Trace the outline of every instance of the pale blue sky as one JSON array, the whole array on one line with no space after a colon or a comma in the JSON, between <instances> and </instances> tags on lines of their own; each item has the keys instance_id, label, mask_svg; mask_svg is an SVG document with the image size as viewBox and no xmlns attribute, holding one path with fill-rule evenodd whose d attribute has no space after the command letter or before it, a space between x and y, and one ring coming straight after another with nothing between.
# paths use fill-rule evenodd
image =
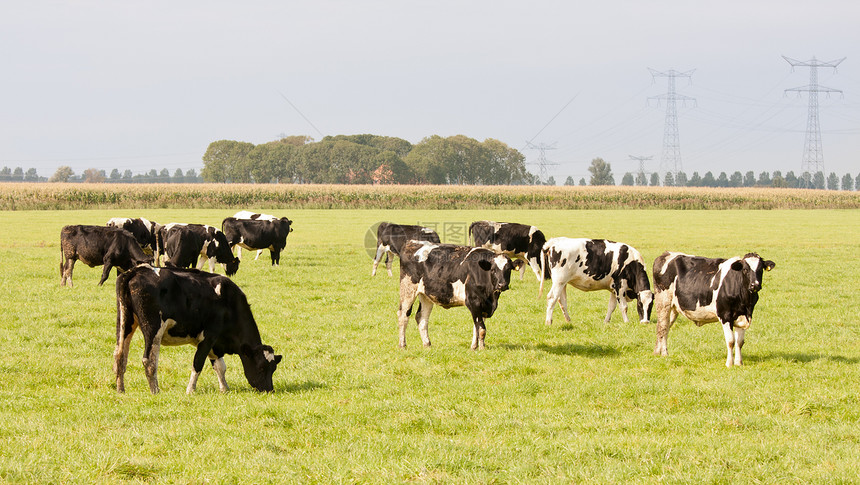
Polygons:
<instances>
[{"instance_id":1,"label":"pale blue sky","mask_svg":"<svg viewBox=\"0 0 860 485\"><path fill-rule=\"evenodd\" d=\"M228 1L66 2L37 0L0 5L0 52L3 60L0 93L0 166L34 168L47 177L60 165L71 165L77 174L88 168L147 170L202 168L201 156L210 142L224 138L262 144L284 134L328 135L368 133L401 137L415 143L432 134L499 139L537 161L537 151L526 148L526 140L557 146L546 154L555 164L549 172L560 182L567 176L586 177L591 158L601 157L611 163L617 180L639 166L627 156L654 156L647 169L658 170L662 152L665 106L647 99L667 92L666 78L652 79L648 69L694 71L691 80L678 79L677 92L698 100L677 108L684 171L800 171L807 120L807 96L785 95L784 90L809 84L809 69L793 69L783 58L831 60L847 57L836 73L829 69L819 71L820 84L845 91L843 96L820 96L820 114L826 171L860 173L860 4L854 0L824 0L818 3L773 1L608 1L604 2L496 1Z\"/></svg>"}]
</instances>

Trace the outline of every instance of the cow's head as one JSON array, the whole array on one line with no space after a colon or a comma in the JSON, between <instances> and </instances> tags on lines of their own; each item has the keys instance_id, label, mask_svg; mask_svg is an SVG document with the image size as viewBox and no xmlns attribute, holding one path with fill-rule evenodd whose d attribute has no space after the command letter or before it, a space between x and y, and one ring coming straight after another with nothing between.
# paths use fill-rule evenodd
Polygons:
<instances>
[{"instance_id":1,"label":"cow's head","mask_svg":"<svg viewBox=\"0 0 860 485\"><path fill-rule=\"evenodd\" d=\"M218 263L224 264L226 276L233 276L238 270L240 261L238 257L235 257L231 250L225 234L219 230L215 230L212 242L207 249L208 257L215 257Z\"/></svg>"},{"instance_id":2,"label":"cow's head","mask_svg":"<svg viewBox=\"0 0 860 485\"><path fill-rule=\"evenodd\" d=\"M282 360L282 355L275 355L273 348L267 345L259 345L253 347L247 344L243 344L240 349L240 358L242 361L245 375L250 385L260 392L273 392L273 381L272 376L277 367L278 363Z\"/></svg>"},{"instance_id":3,"label":"cow's head","mask_svg":"<svg viewBox=\"0 0 860 485\"><path fill-rule=\"evenodd\" d=\"M769 260L765 260L756 253L749 253L744 256L743 260L748 266L751 272L750 279L750 291L757 292L762 289L763 275L764 271L770 271L775 267L775 263Z\"/></svg>"},{"instance_id":4,"label":"cow's head","mask_svg":"<svg viewBox=\"0 0 860 485\"><path fill-rule=\"evenodd\" d=\"M519 269L524 262L521 260L516 260L512 261L509 257L500 254L490 259L482 259L478 261L478 267L488 275L490 284L489 287L492 288L494 293L498 294L509 289L511 272Z\"/></svg>"},{"instance_id":5,"label":"cow's head","mask_svg":"<svg viewBox=\"0 0 860 485\"><path fill-rule=\"evenodd\" d=\"M294 222L285 217L281 217L283 218L280 218L281 223L286 227L286 232L287 234L293 231L293 229L290 225Z\"/></svg>"}]
</instances>

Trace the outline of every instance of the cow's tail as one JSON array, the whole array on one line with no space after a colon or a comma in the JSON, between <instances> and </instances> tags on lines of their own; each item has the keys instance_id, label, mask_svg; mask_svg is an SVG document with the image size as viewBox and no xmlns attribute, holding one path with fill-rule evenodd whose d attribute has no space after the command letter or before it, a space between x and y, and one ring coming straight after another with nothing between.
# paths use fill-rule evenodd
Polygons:
<instances>
[{"instance_id":1,"label":"cow's tail","mask_svg":"<svg viewBox=\"0 0 860 485\"><path fill-rule=\"evenodd\" d=\"M129 287L129 281L135 271L127 271L117 276L116 285L117 315L116 329L117 339L117 346L120 345L127 332L127 325L133 325L133 316L131 304L131 295Z\"/></svg>"},{"instance_id":2,"label":"cow's tail","mask_svg":"<svg viewBox=\"0 0 860 485\"><path fill-rule=\"evenodd\" d=\"M540 255L540 278L539 293L538 298L540 299L542 297L544 281L545 281L546 256L546 252L545 248L541 248Z\"/></svg>"}]
</instances>

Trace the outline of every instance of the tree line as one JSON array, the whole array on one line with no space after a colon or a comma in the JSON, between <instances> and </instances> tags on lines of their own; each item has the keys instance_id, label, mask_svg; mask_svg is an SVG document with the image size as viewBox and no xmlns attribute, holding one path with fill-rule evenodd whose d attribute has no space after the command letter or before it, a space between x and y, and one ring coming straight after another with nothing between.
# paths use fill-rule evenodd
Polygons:
<instances>
[{"instance_id":1,"label":"tree line","mask_svg":"<svg viewBox=\"0 0 860 485\"><path fill-rule=\"evenodd\" d=\"M841 176L832 171L826 178L822 170L815 173L804 172L798 176L791 170L784 174L777 170L772 173L764 171L756 175L754 171L743 173L736 171L729 175L725 172L721 172L716 177L710 170L701 176L696 170L689 178L684 171L678 171L677 176L667 171L661 182L660 174L653 172L649 174L626 172L622 178L620 186L665 186L688 187L761 187L790 188L808 188L824 190L860 190L860 173L854 176L848 172ZM591 175L587 184L584 177L579 180L579 185L616 185L609 163L600 158L593 159L589 171ZM573 177L568 176L564 185L577 185Z\"/></svg>"},{"instance_id":2,"label":"tree line","mask_svg":"<svg viewBox=\"0 0 860 485\"><path fill-rule=\"evenodd\" d=\"M518 151L495 139L487 139L482 142L462 135L447 137L431 136L414 145L405 139L365 134L328 136L317 142L306 136L289 136L256 146L250 143L230 140L215 141L210 144L203 157L204 167L200 174L206 182L273 183L374 184L452 184L475 185L519 185L537 183L537 178L526 170L524 156Z\"/></svg>"},{"instance_id":3,"label":"tree line","mask_svg":"<svg viewBox=\"0 0 860 485\"><path fill-rule=\"evenodd\" d=\"M24 172L22 168L18 167L13 170L8 167L0 168L0 182L57 182L82 183L203 183L203 179L198 175L195 169L190 169L184 172L180 169L176 169L172 174L166 168L159 171L153 169L148 172L135 174L127 169L122 173L117 169L113 169L109 175L105 170L93 168L87 169L82 174L75 174L72 168L64 165L59 167L51 177L40 176L35 168L31 168Z\"/></svg>"}]
</instances>

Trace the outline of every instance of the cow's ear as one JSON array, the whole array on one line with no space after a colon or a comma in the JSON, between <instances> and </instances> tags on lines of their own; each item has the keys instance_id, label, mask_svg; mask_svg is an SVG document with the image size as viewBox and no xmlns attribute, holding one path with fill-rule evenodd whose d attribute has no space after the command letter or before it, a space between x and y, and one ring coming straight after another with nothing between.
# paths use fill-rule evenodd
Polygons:
<instances>
[{"instance_id":1,"label":"cow's ear","mask_svg":"<svg viewBox=\"0 0 860 485\"><path fill-rule=\"evenodd\" d=\"M520 268L526 264L524 260L518 259L513 259L512 262L512 266L515 271L520 269Z\"/></svg>"},{"instance_id":2,"label":"cow's ear","mask_svg":"<svg viewBox=\"0 0 860 485\"><path fill-rule=\"evenodd\" d=\"M282 355L276 355L274 359L274 363L276 364L280 363L283 357Z\"/></svg>"},{"instance_id":3,"label":"cow's ear","mask_svg":"<svg viewBox=\"0 0 860 485\"><path fill-rule=\"evenodd\" d=\"M478 265L482 270L487 271L491 270L492 266L491 262L487 260L479 260Z\"/></svg>"},{"instance_id":4,"label":"cow's ear","mask_svg":"<svg viewBox=\"0 0 860 485\"><path fill-rule=\"evenodd\" d=\"M765 271L769 271L772 270L775 266L775 262L768 260L767 260L763 262Z\"/></svg>"},{"instance_id":5,"label":"cow's ear","mask_svg":"<svg viewBox=\"0 0 860 485\"><path fill-rule=\"evenodd\" d=\"M743 268L743 263L740 261L736 261L732 263L731 268L732 270L737 271L741 271Z\"/></svg>"}]
</instances>

